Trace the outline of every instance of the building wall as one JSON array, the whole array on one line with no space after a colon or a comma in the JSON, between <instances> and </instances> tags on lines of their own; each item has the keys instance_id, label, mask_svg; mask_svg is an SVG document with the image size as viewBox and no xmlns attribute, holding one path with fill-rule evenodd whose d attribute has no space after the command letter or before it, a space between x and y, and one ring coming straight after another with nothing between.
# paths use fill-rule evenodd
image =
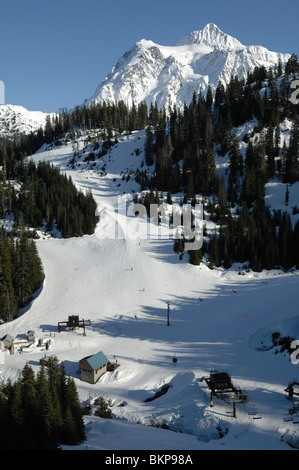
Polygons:
<instances>
[{"instance_id":1,"label":"building wall","mask_svg":"<svg viewBox=\"0 0 299 470\"><path fill-rule=\"evenodd\" d=\"M9 349L11 347L12 343L13 342L5 340L3 341L2 341L4 350Z\"/></svg>"},{"instance_id":2,"label":"building wall","mask_svg":"<svg viewBox=\"0 0 299 470\"><path fill-rule=\"evenodd\" d=\"M90 367L87 363L85 363L81 365L80 370L81 374L80 376L81 380L90 383L95 383L106 371L107 373L107 365L105 365L101 368L95 371L92 369Z\"/></svg>"},{"instance_id":3,"label":"building wall","mask_svg":"<svg viewBox=\"0 0 299 470\"><path fill-rule=\"evenodd\" d=\"M95 382L105 373L107 372L107 365L106 363L103 367L94 372Z\"/></svg>"}]
</instances>

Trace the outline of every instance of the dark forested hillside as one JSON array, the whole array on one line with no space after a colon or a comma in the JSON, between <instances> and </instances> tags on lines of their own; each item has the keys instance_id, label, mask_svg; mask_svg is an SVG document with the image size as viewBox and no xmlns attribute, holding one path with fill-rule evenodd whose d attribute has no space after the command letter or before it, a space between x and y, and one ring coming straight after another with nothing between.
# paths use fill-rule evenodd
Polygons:
<instances>
[{"instance_id":1,"label":"dark forested hillside","mask_svg":"<svg viewBox=\"0 0 299 470\"><path fill-rule=\"evenodd\" d=\"M30 233L23 229L19 232L17 237L10 235L2 228L0 232L0 319L6 321L12 320L18 314L18 308L24 307L32 298L32 296L40 287L43 280L43 273L40 260L35 243Z\"/></svg>"},{"instance_id":2,"label":"dark forested hillside","mask_svg":"<svg viewBox=\"0 0 299 470\"><path fill-rule=\"evenodd\" d=\"M79 402L78 393L73 378L66 375L63 364L59 365L54 357L49 360L47 367L42 365L36 375L30 365L25 365L16 383L8 381L0 385L0 409L1 423L4 430L0 444L0 450L56 450L60 444L74 445L84 440L85 436L83 418L83 412Z\"/></svg>"},{"instance_id":3,"label":"dark forested hillside","mask_svg":"<svg viewBox=\"0 0 299 470\"><path fill-rule=\"evenodd\" d=\"M257 68L244 80L233 77L226 88L219 84L213 98L211 91L204 97L194 95L190 104L181 113L174 109L166 119L166 114L160 116L157 126L148 126L145 148L146 163L155 169L142 180L143 187L170 193L184 192L184 202L195 202L203 197L209 199L208 210L212 219L218 226L217 232L207 237L200 253L189 253L191 263L200 264L203 255L207 255L211 267L223 265L228 268L234 261L247 262L252 269L257 270L279 267L286 269L299 264L299 222L292 224L289 214L272 210L265 204L265 184L273 178L290 186L299 180L298 152L299 148L299 105L290 102L291 84L296 78L293 67L286 66L287 73L283 73L279 63L276 72L268 71L263 67ZM247 122L252 122L252 131L242 138L246 146L246 153L242 155L236 129ZM216 168L215 156L229 158L225 177L219 177ZM291 125L289 140L280 145L282 137L280 125L287 120ZM184 243L176 240L174 249L182 255ZM286 188L286 202L288 195L288 186Z\"/></svg>"},{"instance_id":4,"label":"dark forested hillside","mask_svg":"<svg viewBox=\"0 0 299 470\"><path fill-rule=\"evenodd\" d=\"M45 223L48 231L52 230L54 222L64 238L93 233L97 219L95 214L96 210L96 205L93 199L91 192L84 194L76 189L71 179L66 176L61 174L58 168L47 163L41 162L36 166L31 162L25 165L20 164L17 168L17 179L22 182L15 204L15 213L18 218L21 214L25 222L32 227L40 227Z\"/></svg>"}]
</instances>

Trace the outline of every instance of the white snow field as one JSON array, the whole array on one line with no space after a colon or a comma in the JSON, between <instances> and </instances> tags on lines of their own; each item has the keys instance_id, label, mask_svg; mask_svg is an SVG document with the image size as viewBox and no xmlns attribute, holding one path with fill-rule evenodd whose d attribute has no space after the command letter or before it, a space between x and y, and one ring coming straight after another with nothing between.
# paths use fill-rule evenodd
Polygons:
<instances>
[{"instance_id":1,"label":"white snow field","mask_svg":"<svg viewBox=\"0 0 299 470\"><path fill-rule=\"evenodd\" d=\"M181 261L173 251L173 238L125 236L125 225L137 221L123 213L118 214L119 203L131 200L138 185L132 180L122 180L123 174L141 165L144 131L127 136L93 167L83 163L74 169L67 165L72 153L72 143L53 149L42 148L32 159L45 160L60 165L61 170L71 176L78 187L92 190L100 212L100 220L94 234L80 238L62 239L42 235L36 242L46 275L43 287L23 315L10 323L0 325L0 338L8 333L15 337L34 329L37 339L51 340L50 349L46 352L35 346L22 354L17 349L14 354L2 353L0 360L0 379L16 378L27 361L36 371L41 357L52 354L65 364L67 373L74 377L82 404L87 405L100 396L108 402L113 419L104 419L93 415L85 417L86 441L70 449L77 450L290 450L299 442L299 425L289 411L292 405L284 389L299 375L298 366L291 361L289 353L275 353L277 348L268 349L273 331L299 340L298 302L299 272L266 271L255 273L237 264L230 269L209 269L205 263L195 266L190 265L186 254ZM201 378L214 369L229 373L235 385L249 393L249 403L236 405L236 418L232 413L232 405L215 398L210 408L210 390ZM113 362L118 361L118 369L103 375L95 385L80 382L78 360L101 350ZM92 320L84 337L82 329L57 333L57 322L67 320L69 315L79 315L80 319ZM144 402L167 384L171 385L166 394L150 402ZM274 194L278 204L283 205L285 191ZM167 308L166 301L170 301L170 325L167 325ZM120 237L112 237L116 226ZM106 162L105 175L100 169ZM140 148L139 156L133 151Z\"/></svg>"}]
</instances>

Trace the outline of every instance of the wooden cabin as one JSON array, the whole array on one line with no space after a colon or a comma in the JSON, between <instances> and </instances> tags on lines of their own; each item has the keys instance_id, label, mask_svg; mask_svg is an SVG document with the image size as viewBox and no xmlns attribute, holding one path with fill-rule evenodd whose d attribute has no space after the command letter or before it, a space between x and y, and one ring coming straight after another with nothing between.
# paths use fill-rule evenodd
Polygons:
<instances>
[{"instance_id":1,"label":"wooden cabin","mask_svg":"<svg viewBox=\"0 0 299 470\"><path fill-rule=\"evenodd\" d=\"M80 377L81 380L92 384L95 384L100 377L105 373L106 373L109 367L110 362L101 350L99 352L93 355L84 358L79 361Z\"/></svg>"}]
</instances>

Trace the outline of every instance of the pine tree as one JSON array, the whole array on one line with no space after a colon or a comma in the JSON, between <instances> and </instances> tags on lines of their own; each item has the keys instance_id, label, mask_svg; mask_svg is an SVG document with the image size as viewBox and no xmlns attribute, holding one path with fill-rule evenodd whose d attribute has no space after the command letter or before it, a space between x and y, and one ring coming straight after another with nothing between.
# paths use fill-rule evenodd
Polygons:
<instances>
[{"instance_id":1,"label":"pine tree","mask_svg":"<svg viewBox=\"0 0 299 470\"><path fill-rule=\"evenodd\" d=\"M229 146L229 168L232 179L232 180L235 184L239 175L242 174L243 166L242 157L239 148L239 141L237 136L234 132L231 136Z\"/></svg>"},{"instance_id":2,"label":"pine tree","mask_svg":"<svg viewBox=\"0 0 299 470\"><path fill-rule=\"evenodd\" d=\"M62 436L63 427L62 404L62 400L60 390L60 382L61 380L59 367L56 359L57 358L53 357L48 360L47 367L49 386L54 413L53 412L51 434L54 442L61 442Z\"/></svg>"},{"instance_id":3,"label":"pine tree","mask_svg":"<svg viewBox=\"0 0 299 470\"><path fill-rule=\"evenodd\" d=\"M7 161L8 157L7 152L7 148L6 141L4 140L2 152L2 179L5 184L7 177Z\"/></svg>"},{"instance_id":4,"label":"pine tree","mask_svg":"<svg viewBox=\"0 0 299 470\"><path fill-rule=\"evenodd\" d=\"M292 260L294 260L294 264L298 270L299 266L299 248L298 250L299 244L299 221L297 221L294 227L293 236L293 245L292 256Z\"/></svg>"},{"instance_id":5,"label":"pine tree","mask_svg":"<svg viewBox=\"0 0 299 470\"><path fill-rule=\"evenodd\" d=\"M146 163L148 166L152 166L154 162L154 156L153 158L154 152L154 140L153 133L151 127L147 127L146 130L146 134L145 151L145 155Z\"/></svg>"},{"instance_id":6,"label":"pine tree","mask_svg":"<svg viewBox=\"0 0 299 470\"><path fill-rule=\"evenodd\" d=\"M202 260L202 254L200 249L195 249L197 250L191 250L187 253L189 253L189 262L194 265L200 265Z\"/></svg>"},{"instance_id":7,"label":"pine tree","mask_svg":"<svg viewBox=\"0 0 299 470\"><path fill-rule=\"evenodd\" d=\"M67 400L70 406L71 413L75 426L76 432L73 443L77 443L85 439L84 424L82 416L83 415L78 393L73 377L67 376Z\"/></svg>"},{"instance_id":8,"label":"pine tree","mask_svg":"<svg viewBox=\"0 0 299 470\"><path fill-rule=\"evenodd\" d=\"M286 153L285 162L285 166L284 181L288 183L294 183L297 179L298 175L298 171L299 139L299 119L297 118L293 123L290 139L289 147Z\"/></svg>"},{"instance_id":9,"label":"pine tree","mask_svg":"<svg viewBox=\"0 0 299 470\"><path fill-rule=\"evenodd\" d=\"M220 208L220 212L223 216L226 212L227 208L227 198L225 182L223 174L219 180L218 191L218 201Z\"/></svg>"},{"instance_id":10,"label":"pine tree","mask_svg":"<svg viewBox=\"0 0 299 470\"><path fill-rule=\"evenodd\" d=\"M49 144L50 143L51 143L53 138L52 127L51 118L48 114L46 117L45 131L45 142Z\"/></svg>"},{"instance_id":11,"label":"pine tree","mask_svg":"<svg viewBox=\"0 0 299 470\"><path fill-rule=\"evenodd\" d=\"M267 166L268 178L273 178L273 177L275 173L275 156L274 141L274 137L273 128L270 126L268 129L266 137L266 146L267 162Z\"/></svg>"},{"instance_id":12,"label":"pine tree","mask_svg":"<svg viewBox=\"0 0 299 470\"><path fill-rule=\"evenodd\" d=\"M292 254L293 248L293 229L291 219L289 213L284 213L279 227L278 245L279 249L279 255L280 265L285 269L289 269L293 264Z\"/></svg>"},{"instance_id":13,"label":"pine tree","mask_svg":"<svg viewBox=\"0 0 299 470\"><path fill-rule=\"evenodd\" d=\"M43 431L42 427L39 425L40 421L38 409L38 394L36 388L35 374L31 366L26 364L23 369L19 381L21 389L21 394L22 402L21 407L24 424L23 425L23 432L25 440L23 436L23 444L24 448L38 448L39 444L40 434L42 435Z\"/></svg>"},{"instance_id":14,"label":"pine tree","mask_svg":"<svg viewBox=\"0 0 299 470\"><path fill-rule=\"evenodd\" d=\"M45 450L56 449L58 444L64 444L75 445L85 439L82 411L80 404L76 387L73 378L66 378L64 367L58 367L57 363L52 357L49 361L50 370L45 366L41 366L36 375L28 364L23 369L20 376L13 385L10 380L0 385L0 415L1 425L7 425L0 441L0 449L36 450ZM59 412L63 409L64 417Z\"/></svg>"},{"instance_id":15,"label":"pine tree","mask_svg":"<svg viewBox=\"0 0 299 470\"><path fill-rule=\"evenodd\" d=\"M38 421L36 424L36 430L39 437L39 445L42 447L47 447L52 439L52 428L54 419L54 415L55 411L53 407L53 404L49 386L49 383L44 365L42 365L39 370L36 377L37 406L39 410L38 417Z\"/></svg>"},{"instance_id":16,"label":"pine tree","mask_svg":"<svg viewBox=\"0 0 299 470\"><path fill-rule=\"evenodd\" d=\"M10 421L8 430L11 431L11 438L14 441L9 443L9 448L14 448L15 445L17 449L18 448L23 449L27 442L28 442L30 433L25 435L25 439L23 441L24 434L24 430L26 430L26 426L24 422L23 405L21 384L18 380L15 385L10 387L10 391L8 399L8 405L9 409Z\"/></svg>"},{"instance_id":17,"label":"pine tree","mask_svg":"<svg viewBox=\"0 0 299 470\"><path fill-rule=\"evenodd\" d=\"M299 72L299 64L298 59L296 54L292 54L290 58L288 60L285 67L285 71L286 75L294 74L298 72Z\"/></svg>"},{"instance_id":18,"label":"pine tree","mask_svg":"<svg viewBox=\"0 0 299 470\"><path fill-rule=\"evenodd\" d=\"M13 284L12 278L13 274L11 255L10 249L8 245L4 245L2 252L1 266L0 277L0 305L1 315L3 319L7 321L11 321L16 316L17 312L17 307L15 299Z\"/></svg>"},{"instance_id":19,"label":"pine tree","mask_svg":"<svg viewBox=\"0 0 299 470\"><path fill-rule=\"evenodd\" d=\"M213 132L211 116L208 114L205 124L204 129L203 142L202 149L199 150L199 154L201 162L202 180L201 185L203 194L207 195L211 194L213 188L213 184L215 180L215 175L216 167L214 154L213 143Z\"/></svg>"}]
</instances>

